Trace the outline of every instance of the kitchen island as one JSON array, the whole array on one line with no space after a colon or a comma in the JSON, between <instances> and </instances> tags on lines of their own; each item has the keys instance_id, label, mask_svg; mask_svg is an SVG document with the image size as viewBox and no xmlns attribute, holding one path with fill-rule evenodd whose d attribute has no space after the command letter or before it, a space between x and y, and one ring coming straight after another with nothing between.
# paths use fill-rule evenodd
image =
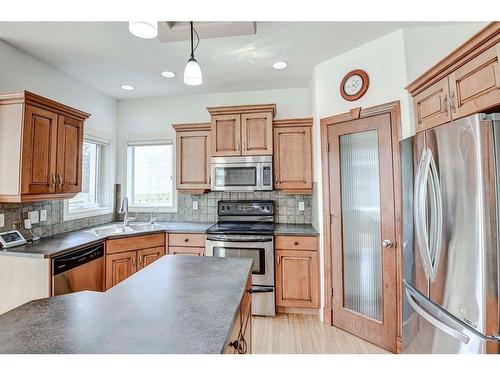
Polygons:
<instances>
[{"instance_id":1,"label":"kitchen island","mask_svg":"<svg viewBox=\"0 0 500 375\"><path fill-rule=\"evenodd\" d=\"M182 256L165 256L106 292L81 292L29 302L0 316L0 353L176 353L181 354L239 352L250 347L251 320L249 316L252 260L248 259L197 257Z\"/></svg>"}]
</instances>

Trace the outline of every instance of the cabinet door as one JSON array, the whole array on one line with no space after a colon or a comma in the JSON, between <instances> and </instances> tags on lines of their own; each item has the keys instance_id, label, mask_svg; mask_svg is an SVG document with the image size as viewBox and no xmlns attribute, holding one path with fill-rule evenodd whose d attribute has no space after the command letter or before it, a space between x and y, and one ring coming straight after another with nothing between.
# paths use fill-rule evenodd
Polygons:
<instances>
[{"instance_id":1,"label":"cabinet door","mask_svg":"<svg viewBox=\"0 0 500 375\"><path fill-rule=\"evenodd\" d=\"M241 125L242 155L273 155L273 138L272 117L272 113L268 112L263 113L241 114Z\"/></svg>"},{"instance_id":2,"label":"cabinet door","mask_svg":"<svg viewBox=\"0 0 500 375\"><path fill-rule=\"evenodd\" d=\"M49 111L28 105L26 105L25 112L25 119L23 133L22 168L22 194L34 194L53 193L55 190L55 185L57 141L57 127L58 115Z\"/></svg>"},{"instance_id":3,"label":"cabinet door","mask_svg":"<svg viewBox=\"0 0 500 375\"><path fill-rule=\"evenodd\" d=\"M497 105L500 101L500 75L498 58L500 53L500 43L498 43L459 68L449 75L451 107L453 118L459 118L482 111Z\"/></svg>"},{"instance_id":4,"label":"cabinet door","mask_svg":"<svg viewBox=\"0 0 500 375\"><path fill-rule=\"evenodd\" d=\"M424 131L428 129L448 122L452 120L450 109L449 100L448 78L445 77L420 93L413 97L413 101L416 123L416 133Z\"/></svg>"},{"instance_id":5,"label":"cabinet door","mask_svg":"<svg viewBox=\"0 0 500 375\"><path fill-rule=\"evenodd\" d=\"M153 248L150 248L146 249L138 250L138 268L139 270L145 267L146 267L158 259L162 256L165 255L165 247L157 247Z\"/></svg>"},{"instance_id":6,"label":"cabinet door","mask_svg":"<svg viewBox=\"0 0 500 375\"><path fill-rule=\"evenodd\" d=\"M222 156L241 155L241 134L240 123L241 117L238 113L237 115L216 115L212 116L211 128L212 156Z\"/></svg>"},{"instance_id":7,"label":"cabinet door","mask_svg":"<svg viewBox=\"0 0 500 375\"><path fill-rule=\"evenodd\" d=\"M111 288L119 283L129 277L137 271L137 251L130 251L126 252L108 255L106 255L106 289Z\"/></svg>"},{"instance_id":8,"label":"cabinet door","mask_svg":"<svg viewBox=\"0 0 500 375\"><path fill-rule=\"evenodd\" d=\"M77 193L81 191L82 187L82 164L83 142L83 122L67 117L60 115L58 120L57 175L57 191L67 193Z\"/></svg>"},{"instance_id":9,"label":"cabinet door","mask_svg":"<svg viewBox=\"0 0 500 375\"><path fill-rule=\"evenodd\" d=\"M210 131L194 131L190 132L178 132L176 141L177 163L177 190L206 190L210 189L210 155L211 151L210 136Z\"/></svg>"},{"instance_id":10,"label":"cabinet door","mask_svg":"<svg viewBox=\"0 0 500 375\"><path fill-rule=\"evenodd\" d=\"M311 131L310 127L292 127L288 128L274 128L275 148L274 158L275 178L275 188L282 190L312 190L312 170Z\"/></svg>"},{"instance_id":11,"label":"cabinet door","mask_svg":"<svg viewBox=\"0 0 500 375\"><path fill-rule=\"evenodd\" d=\"M317 251L276 250L276 265L277 269L276 276L276 302L277 306L318 308L319 304L318 265Z\"/></svg>"}]
</instances>

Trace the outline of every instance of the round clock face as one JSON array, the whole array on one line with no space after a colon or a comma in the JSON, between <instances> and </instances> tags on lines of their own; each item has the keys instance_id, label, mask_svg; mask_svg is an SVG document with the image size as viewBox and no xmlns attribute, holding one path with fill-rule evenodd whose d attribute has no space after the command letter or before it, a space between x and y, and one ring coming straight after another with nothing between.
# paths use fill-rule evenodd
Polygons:
<instances>
[{"instance_id":1,"label":"round clock face","mask_svg":"<svg viewBox=\"0 0 500 375\"><path fill-rule=\"evenodd\" d=\"M363 80L361 76L356 74L354 75L353 75L347 79L344 85L344 91L347 95L352 96L353 96L359 93L363 86Z\"/></svg>"}]
</instances>

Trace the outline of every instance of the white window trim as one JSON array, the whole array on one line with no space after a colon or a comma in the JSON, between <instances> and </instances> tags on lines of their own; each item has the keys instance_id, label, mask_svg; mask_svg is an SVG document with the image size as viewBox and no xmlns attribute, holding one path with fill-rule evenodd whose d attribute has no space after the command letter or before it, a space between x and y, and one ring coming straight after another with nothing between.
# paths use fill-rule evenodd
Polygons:
<instances>
[{"instance_id":1,"label":"white window trim","mask_svg":"<svg viewBox=\"0 0 500 375\"><path fill-rule=\"evenodd\" d=\"M173 171L172 175L173 193L173 207L161 206L148 206L129 204L129 212L135 212L133 213L142 212L149 213L153 212L164 213L178 213L178 193L176 187L176 176L175 172L176 164L175 144L174 140L169 138L170 139L133 139L127 140L125 147L125 184L122 185L124 196L127 196L131 202L132 201L127 190L133 177L130 173L128 149L129 146L161 145L173 145L172 154Z\"/></svg>"},{"instance_id":2,"label":"white window trim","mask_svg":"<svg viewBox=\"0 0 500 375\"><path fill-rule=\"evenodd\" d=\"M86 218L109 214L113 213L113 183L110 179L109 184L107 191L107 205L93 208L79 210L71 212L69 210L69 199L64 199L63 216L63 221L68 221L77 219ZM111 140L102 137L89 134L85 134L83 139L89 141L109 147L109 159L110 167L113 162L111 154Z\"/></svg>"}]
</instances>

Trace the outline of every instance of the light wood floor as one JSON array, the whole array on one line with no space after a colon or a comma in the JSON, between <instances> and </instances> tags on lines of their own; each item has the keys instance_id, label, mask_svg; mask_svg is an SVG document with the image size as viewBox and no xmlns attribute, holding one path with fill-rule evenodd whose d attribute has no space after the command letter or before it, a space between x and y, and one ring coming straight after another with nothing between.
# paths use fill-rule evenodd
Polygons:
<instances>
[{"instance_id":1,"label":"light wood floor","mask_svg":"<svg viewBox=\"0 0 500 375\"><path fill-rule=\"evenodd\" d=\"M389 352L344 331L338 328L326 325L319 321L318 316L291 314L279 314L275 317L253 317L252 338L252 354L389 354Z\"/></svg>"}]
</instances>

